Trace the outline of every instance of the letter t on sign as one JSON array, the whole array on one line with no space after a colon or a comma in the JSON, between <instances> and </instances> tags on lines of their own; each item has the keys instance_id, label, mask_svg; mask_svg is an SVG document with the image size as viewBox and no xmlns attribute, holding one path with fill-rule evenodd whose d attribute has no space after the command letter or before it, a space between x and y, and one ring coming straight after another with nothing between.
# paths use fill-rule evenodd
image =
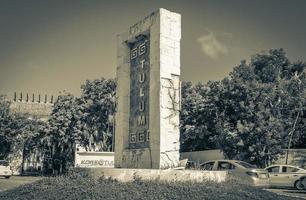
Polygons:
<instances>
[{"instance_id":1,"label":"letter t on sign","mask_svg":"<svg viewBox=\"0 0 306 200\"><path fill-rule=\"evenodd\" d=\"M141 66L142 70L144 67L145 59L144 59L140 61Z\"/></svg>"}]
</instances>

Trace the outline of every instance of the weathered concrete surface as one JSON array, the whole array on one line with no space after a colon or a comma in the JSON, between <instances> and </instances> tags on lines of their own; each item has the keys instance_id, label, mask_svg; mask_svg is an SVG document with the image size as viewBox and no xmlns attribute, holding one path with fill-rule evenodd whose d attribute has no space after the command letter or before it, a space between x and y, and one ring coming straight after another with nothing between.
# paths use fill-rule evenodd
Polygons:
<instances>
[{"instance_id":1,"label":"weathered concrete surface","mask_svg":"<svg viewBox=\"0 0 306 200\"><path fill-rule=\"evenodd\" d=\"M97 168L101 167L106 168L113 168L114 166L114 152L100 152L80 151L76 151L75 154L75 164L74 162L75 167L88 168ZM80 149L83 147L78 147L75 149Z\"/></svg>"},{"instance_id":2,"label":"weathered concrete surface","mask_svg":"<svg viewBox=\"0 0 306 200\"><path fill-rule=\"evenodd\" d=\"M53 104L47 103L30 102L22 101L12 101L11 106L10 104L10 109L12 113L24 114L28 114L33 117L35 117L43 121L47 121L51 113L53 108Z\"/></svg>"},{"instance_id":3,"label":"weathered concrete surface","mask_svg":"<svg viewBox=\"0 0 306 200\"><path fill-rule=\"evenodd\" d=\"M215 149L217 150L209 150L201 151L185 152L181 152L180 155L181 159L187 159L190 161L196 162L197 166L198 165L204 162L212 160L222 160L226 158L224 156L220 149Z\"/></svg>"},{"instance_id":4,"label":"weathered concrete surface","mask_svg":"<svg viewBox=\"0 0 306 200\"><path fill-rule=\"evenodd\" d=\"M94 178L98 178L102 177L115 179L121 182L128 182L133 181L138 179L143 180L153 180L166 181L173 182L171 181L186 182L190 181L194 182L198 182L211 181L221 182L225 181L229 174L225 171L211 171L189 170L178 170L168 169L164 170L158 169L134 169L112 168L114 169L108 168L76 168L77 171L82 171L86 173L90 176Z\"/></svg>"},{"instance_id":5,"label":"weathered concrete surface","mask_svg":"<svg viewBox=\"0 0 306 200\"><path fill-rule=\"evenodd\" d=\"M132 26L125 32L117 36L117 92L116 92L118 103L116 115L115 152L115 167L126 168L153 168L158 169L176 167L179 163L179 119L180 97L180 50L181 28L181 16L177 14L164 9L159 9ZM149 101L149 147L136 149L129 148L129 138L130 86L130 51L129 44L133 43L142 35L147 36L150 41L149 60L150 64Z\"/></svg>"}]
</instances>

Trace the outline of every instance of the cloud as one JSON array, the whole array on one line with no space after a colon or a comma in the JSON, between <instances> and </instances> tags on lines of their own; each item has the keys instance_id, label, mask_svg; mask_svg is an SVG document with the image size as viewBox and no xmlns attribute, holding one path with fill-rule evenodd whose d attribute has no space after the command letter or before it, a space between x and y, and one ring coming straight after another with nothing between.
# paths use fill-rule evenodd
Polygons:
<instances>
[{"instance_id":1,"label":"cloud","mask_svg":"<svg viewBox=\"0 0 306 200\"><path fill-rule=\"evenodd\" d=\"M213 32L209 32L208 34L202 36L197 39L197 42L201 45L203 53L209 57L213 59L216 59L223 55L226 55L228 52L228 47L221 43L222 42L218 40Z\"/></svg>"}]
</instances>

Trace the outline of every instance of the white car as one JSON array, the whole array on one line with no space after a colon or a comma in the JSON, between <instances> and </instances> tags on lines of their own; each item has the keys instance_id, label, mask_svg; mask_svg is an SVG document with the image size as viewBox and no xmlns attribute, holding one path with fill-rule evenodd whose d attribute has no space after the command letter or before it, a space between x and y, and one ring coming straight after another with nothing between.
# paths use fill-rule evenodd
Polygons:
<instances>
[{"instance_id":1,"label":"white car","mask_svg":"<svg viewBox=\"0 0 306 200\"><path fill-rule=\"evenodd\" d=\"M297 166L287 165L272 165L265 168L269 173L270 177L270 183L272 187L289 187L293 188L293 187L299 190L303 190L303 186L301 183L300 179L301 177L306 175L306 170L298 167Z\"/></svg>"},{"instance_id":2,"label":"white car","mask_svg":"<svg viewBox=\"0 0 306 200\"><path fill-rule=\"evenodd\" d=\"M246 162L235 160L216 160L214 161L210 161L200 164L200 169L202 170L217 171L227 171L234 176L239 178L239 180L243 181L249 184L256 186L264 187L268 187L270 186L269 175L267 171L263 169L256 168L256 167Z\"/></svg>"},{"instance_id":3,"label":"white car","mask_svg":"<svg viewBox=\"0 0 306 200\"><path fill-rule=\"evenodd\" d=\"M10 178L11 174L12 176L12 172L11 170L8 162L4 160L0 160L0 176L7 178L7 179Z\"/></svg>"}]
</instances>

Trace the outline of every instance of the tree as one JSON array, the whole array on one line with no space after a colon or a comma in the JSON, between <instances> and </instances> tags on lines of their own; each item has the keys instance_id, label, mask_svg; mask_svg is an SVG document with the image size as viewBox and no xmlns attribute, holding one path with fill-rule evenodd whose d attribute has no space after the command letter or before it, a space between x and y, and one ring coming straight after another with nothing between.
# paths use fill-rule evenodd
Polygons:
<instances>
[{"instance_id":1,"label":"tree","mask_svg":"<svg viewBox=\"0 0 306 200\"><path fill-rule=\"evenodd\" d=\"M305 63L301 62L291 63L282 49L275 49L268 52L254 55L249 62L244 61L231 72L229 76L220 81L211 81L206 84L198 84L194 85L190 82L182 82L182 91L181 128L181 151L190 151L212 149L217 147L221 149L227 158L243 160L262 166L269 164L279 156L288 145L289 137L292 137L292 146L301 147L305 147L306 98Z\"/></svg>"},{"instance_id":2,"label":"tree","mask_svg":"<svg viewBox=\"0 0 306 200\"><path fill-rule=\"evenodd\" d=\"M220 91L220 82L216 81L217 82L210 82L206 85L199 83L193 86L191 82L182 82L182 95L181 104L182 106L180 115L181 123L180 131L181 133L181 151L195 151L213 149L217 148L215 141L216 129L215 125L216 125L215 121L217 116L217 111L216 100L218 100L218 94Z\"/></svg>"},{"instance_id":3,"label":"tree","mask_svg":"<svg viewBox=\"0 0 306 200\"><path fill-rule=\"evenodd\" d=\"M28 114L16 113L11 113L10 106L11 102L4 96L0 96L0 159L5 159L10 160L12 166L14 171L22 170L22 164L24 160L29 154L25 153L31 151L35 147L36 143L36 139L41 133L46 123Z\"/></svg>"},{"instance_id":4,"label":"tree","mask_svg":"<svg viewBox=\"0 0 306 200\"><path fill-rule=\"evenodd\" d=\"M291 63L281 48L276 50L270 50L268 54L258 54L253 57L249 63L242 61L240 65L236 67L229 77L222 80L223 89L220 95L219 102L222 107L219 111L219 117L218 121L219 127L216 140L219 146L228 158L241 159L261 166L265 166L275 160L282 151L282 148L287 146L288 135L298 113L305 113L305 64L301 63ZM304 120L299 119L296 129L296 133L295 142L302 137L305 126Z\"/></svg>"},{"instance_id":5,"label":"tree","mask_svg":"<svg viewBox=\"0 0 306 200\"><path fill-rule=\"evenodd\" d=\"M106 79L102 78L91 81L87 80L81 87L83 91L81 97L77 100L78 104L77 113L78 113L76 131L83 134L81 134L80 144L90 150L105 151L112 151L114 120L115 105L116 101L115 96L116 88L116 84L115 80L111 79Z\"/></svg>"},{"instance_id":6,"label":"tree","mask_svg":"<svg viewBox=\"0 0 306 200\"><path fill-rule=\"evenodd\" d=\"M76 101L73 95L68 93L60 94L54 104L53 110L49 119L46 127L45 132L42 136L45 146L45 157L44 155L45 161L48 160L50 161L45 164L47 166L51 164L51 167L59 173L65 172L68 168L68 167L73 165L74 159L74 146L75 142L78 138L78 134L74 131L74 127L76 123L75 117L76 105Z\"/></svg>"},{"instance_id":7,"label":"tree","mask_svg":"<svg viewBox=\"0 0 306 200\"><path fill-rule=\"evenodd\" d=\"M10 139L8 135L10 122L11 121L11 117L9 113L9 109L10 103L4 95L0 95L0 159L2 159L6 157L9 151L10 147Z\"/></svg>"},{"instance_id":8,"label":"tree","mask_svg":"<svg viewBox=\"0 0 306 200\"><path fill-rule=\"evenodd\" d=\"M108 151L112 150L113 118L115 107L115 94L116 84L114 80L101 78L91 81L87 80L81 87L83 91L80 98L75 98L72 94L66 93L59 96L55 103L45 131L46 135L42 134L41 136L44 142L46 151L45 154L46 166L51 165L50 167L60 173L65 172L74 162L74 151L76 143L78 143L89 151L93 150L98 151Z\"/></svg>"}]
</instances>

